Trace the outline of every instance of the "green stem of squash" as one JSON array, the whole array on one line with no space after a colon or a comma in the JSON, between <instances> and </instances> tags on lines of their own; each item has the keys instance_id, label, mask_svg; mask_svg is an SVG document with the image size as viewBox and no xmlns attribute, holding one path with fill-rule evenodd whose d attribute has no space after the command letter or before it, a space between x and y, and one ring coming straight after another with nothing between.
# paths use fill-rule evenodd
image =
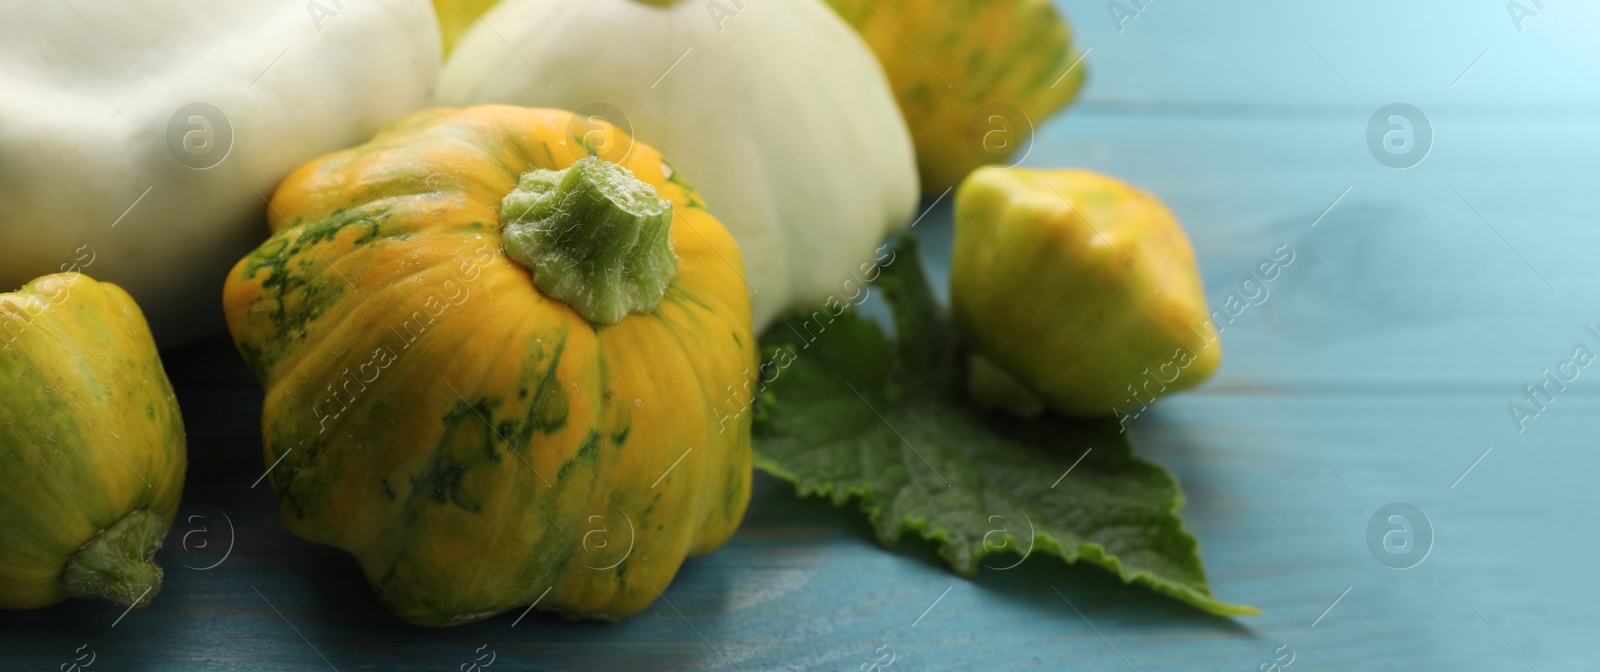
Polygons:
<instances>
[{"instance_id":1,"label":"green stem of squash","mask_svg":"<svg viewBox=\"0 0 1600 672\"><path fill-rule=\"evenodd\" d=\"M673 217L672 205L624 167L588 156L568 168L556 171L536 169L522 175L516 188L501 203L502 243L508 257L530 270L535 284L545 295L565 302L594 324L613 324L633 313L651 313L658 307L677 272L677 264L667 236Z\"/></svg>"},{"instance_id":2,"label":"green stem of squash","mask_svg":"<svg viewBox=\"0 0 1600 672\"><path fill-rule=\"evenodd\" d=\"M161 516L147 510L140 510L126 515L110 527L99 532L70 558L59 581L63 591L74 597L88 599L104 599L125 607L142 607L148 605L159 589L164 571L152 560L162 543L168 528Z\"/></svg>"}]
</instances>

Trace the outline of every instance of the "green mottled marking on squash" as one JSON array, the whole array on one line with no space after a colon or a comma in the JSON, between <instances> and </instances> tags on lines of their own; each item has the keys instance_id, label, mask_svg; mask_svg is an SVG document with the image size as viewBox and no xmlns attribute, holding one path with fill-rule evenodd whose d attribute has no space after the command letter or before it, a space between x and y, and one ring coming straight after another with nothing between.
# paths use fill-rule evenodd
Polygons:
<instances>
[{"instance_id":1,"label":"green mottled marking on squash","mask_svg":"<svg viewBox=\"0 0 1600 672\"><path fill-rule=\"evenodd\" d=\"M591 431L583 444L580 448L576 458L593 464L598 454L598 448L601 437L599 431Z\"/></svg>"},{"instance_id":2,"label":"green mottled marking on squash","mask_svg":"<svg viewBox=\"0 0 1600 672\"><path fill-rule=\"evenodd\" d=\"M381 480L382 491L384 495L389 501L396 501L396 494L386 477Z\"/></svg>"},{"instance_id":3,"label":"green mottled marking on squash","mask_svg":"<svg viewBox=\"0 0 1600 672\"><path fill-rule=\"evenodd\" d=\"M599 432L591 431L573 458L564 463L559 469L557 475L557 480L564 480L571 469L581 463L591 466L595 464L600 438Z\"/></svg>"},{"instance_id":4,"label":"green mottled marking on squash","mask_svg":"<svg viewBox=\"0 0 1600 672\"><path fill-rule=\"evenodd\" d=\"M268 478L282 505L287 505L297 518L305 519L308 513L297 495L297 491L292 487L295 483L294 477L298 469L298 459L290 460L292 447L286 449L281 443L275 442L268 446L269 463L278 465L268 471Z\"/></svg>"},{"instance_id":5,"label":"green mottled marking on squash","mask_svg":"<svg viewBox=\"0 0 1600 672\"><path fill-rule=\"evenodd\" d=\"M533 161L531 156L528 163L536 165L545 165L553 167L559 165L549 144L541 141L540 146L545 155L545 162ZM514 181L521 175L513 175Z\"/></svg>"},{"instance_id":6,"label":"green mottled marking on squash","mask_svg":"<svg viewBox=\"0 0 1600 672\"><path fill-rule=\"evenodd\" d=\"M445 426L449 428L439 441L439 445L423 472L410 477L412 488L411 498L426 497L439 504L452 504L470 512L477 513L481 511L482 503L473 498L462 482L468 472L474 468L497 466L502 462L497 447L499 440L492 432L492 427L482 419L492 417L493 409L486 400L474 404L458 401L442 419Z\"/></svg>"},{"instance_id":7,"label":"green mottled marking on squash","mask_svg":"<svg viewBox=\"0 0 1600 672\"><path fill-rule=\"evenodd\" d=\"M687 289L679 285L682 283L675 283L667 288L667 297L664 302L670 301L674 303L687 303L707 311L714 312L712 308L699 299L697 296ZM658 310L654 315L660 315Z\"/></svg>"},{"instance_id":8,"label":"green mottled marking on squash","mask_svg":"<svg viewBox=\"0 0 1600 672\"><path fill-rule=\"evenodd\" d=\"M320 221L304 224L297 229L301 234L296 240L296 246L310 246L334 240L345 228L356 226L364 226L368 229L350 243L354 246L362 246L378 238L380 234L382 223L390 219L386 207L373 207L369 205L364 207L339 209Z\"/></svg>"},{"instance_id":9,"label":"green mottled marking on squash","mask_svg":"<svg viewBox=\"0 0 1600 672\"><path fill-rule=\"evenodd\" d=\"M557 377L557 373L564 349L565 339L556 345L534 394L529 421L529 429L547 434L554 434L566 425L569 409L569 402L566 391Z\"/></svg>"},{"instance_id":10,"label":"green mottled marking on squash","mask_svg":"<svg viewBox=\"0 0 1600 672\"><path fill-rule=\"evenodd\" d=\"M974 90L980 90L986 99L992 91L1001 88L1002 82L1016 72L1021 72L1039 51L1043 45L1025 44L1001 52L1002 59L983 71L974 66ZM1030 42L1038 41L1036 33ZM975 50L974 55L980 54L982 50Z\"/></svg>"},{"instance_id":11,"label":"green mottled marking on squash","mask_svg":"<svg viewBox=\"0 0 1600 672\"><path fill-rule=\"evenodd\" d=\"M559 577L565 574L574 554L575 548L581 548L581 540L577 543L539 543L533 549L535 558L528 565L533 575L527 583L532 584L550 583L552 577ZM576 519L553 512L557 515L543 516L545 528L541 538L553 541L573 536L575 529L577 535L583 534L584 526L588 522L580 517ZM555 485L558 489L568 487L569 483L558 479Z\"/></svg>"},{"instance_id":12,"label":"green mottled marking on squash","mask_svg":"<svg viewBox=\"0 0 1600 672\"><path fill-rule=\"evenodd\" d=\"M94 453L74 448L97 443L100 438L78 418L75 411L61 406L65 399L76 395L52 381L60 373L44 371L34 365L30 348L19 346L0 359L0 369L10 374L6 378L28 383L16 387L0 410L0 445L9 459L0 466L0 472L10 477L26 477L27 483L15 486L16 491L32 490L44 501L73 502L71 510L87 515L90 511L108 510L113 506L97 488L79 488L78 478L83 474L96 474ZM31 538L47 548L56 530L52 517L8 511L19 515L7 520L4 530L9 539ZM116 519L95 517L91 521L98 527L109 527ZM34 325L22 338L35 334L51 327L46 325ZM53 471L35 470L34 464L52 467Z\"/></svg>"},{"instance_id":13,"label":"green mottled marking on squash","mask_svg":"<svg viewBox=\"0 0 1600 672\"><path fill-rule=\"evenodd\" d=\"M705 204L693 187L685 180L679 171L663 158L661 163L668 168L666 178L668 182L681 188L685 198L687 207L705 210Z\"/></svg>"},{"instance_id":14,"label":"green mottled marking on squash","mask_svg":"<svg viewBox=\"0 0 1600 672\"><path fill-rule=\"evenodd\" d=\"M1059 42L1044 34L1038 34L1033 42L1036 46L1029 48L1036 50L1048 49L1052 57L1044 61L1058 65L1054 67L1036 69L1033 77L1027 81L1022 91L1030 94L1037 91L1054 87L1059 79L1056 73L1071 64L1076 58L1072 51L1070 43ZM1073 74L1069 75L1069 79L1082 79L1086 70L1074 69Z\"/></svg>"},{"instance_id":15,"label":"green mottled marking on squash","mask_svg":"<svg viewBox=\"0 0 1600 672\"><path fill-rule=\"evenodd\" d=\"M919 81L910 87L906 93L906 102L910 103L920 110L922 114L927 114L936 107L933 94L926 81Z\"/></svg>"},{"instance_id":16,"label":"green mottled marking on squash","mask_svg":"<svg viewBox=\"0 0 1600 672\"><path fill-rule=\"evenodd\" d=\"M593 144L592 144L582 135L574 133L570 138L573 143L583 148L590 157L599 157L599 153Z\"/></svg>"},{"instance_id":17,"label":"green mottled marking on squash","mask_svg":"<svg viewBox=\"0 0 1600 672\"><path fill-rule=\"evenodd\" d=\"M967 52L967 66L970 70L967 74L968 81L958 90L954 92L955 100L966 106L973 106L989 101L998 80L1009 73L981 67L988 61L988 53L980 46ZM949 48L953 51L960 49L960 44L954 44ZM1003 91L1001 97L1005 98Z\"/></svg>"},{"instance_id":18,"label":"green mottled marking on squash","mask_svg":"<svg viewBox=\"0 0 1600 672\"><path fill-rule=\"evenodd\" d=\"M269 371L284 354L298 348L305 338L306 325L315 321L343 296L346 286L335 271L331 279L326 271L333 270L331 261L315 247L333 240L346 228L363 227L361 233L351 243L352 247L366 245L379 237L383 221L388 220L387 208L340 209L323 220L302 224L290 232L280 233L248 256L243 272L244 279L253 279L263 271L268 271L267 277L261 281L263 297L257 302L271 305L270 319L279 338L258 340L272 345L265 347L241 347L241 351L255 372Z\"/></svg>"},{"instance_id":19,"label":"green mottled marking on squash","mask_svg":"<svg viewBox=\"0 0 1600 672\"><path fill-rule=\"evenodd\" d=\"M280 499L291 499L297 510L313 518L332 506L331 488L344 468L344 454L338 450L329 450L326 444L314 440L308 443L304 441L297 442L296 446L278 454L284 457L273 472L281 477L274 479L274 485L282 484ZM279 432L283 436L292 436L291 432Z\"/></svg>"},{"instance_id":20,"label":"green mottled marking on squash","mask_svg":"<svg viewBox=\"0 0 1600 672\"><path fill-rule=\"evenodd\" d=\"M613 444L619 448L625 444L631 431L631 423L623 427L620 431L612 433L610 438Z\"/></svg>"}]
</instances>

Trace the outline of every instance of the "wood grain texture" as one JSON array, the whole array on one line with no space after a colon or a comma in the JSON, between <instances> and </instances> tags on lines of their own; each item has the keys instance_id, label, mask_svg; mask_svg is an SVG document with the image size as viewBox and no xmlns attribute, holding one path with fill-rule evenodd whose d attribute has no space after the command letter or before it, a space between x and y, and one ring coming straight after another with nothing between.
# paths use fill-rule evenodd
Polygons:
<instances>
[{"instance_id":1,"label":"wood grain texture","mask_svg":"<svg viewBox=\"0 0 1600 672\"><path fill-rule=\"evenodd\" d=\"M152 607L119 618L119 609L77 601L32 613L0 613L0 668L57 669L86 644L100 669L175 670L459 669L492 650L495 669L580 670L636 669L856 670L893 650L893 669L1254 670L1293 650L1292 670L1593 670L1588 638L1600 624L1600 586L1590 570L1600 454L1593 450L1600 409L1600 369L1586 369L1520 432L1505 407L1579 345L1600 353L1584 326L1600 323L1595 185L1600 144L1595 42L1595 9L1554 2L1517 33L1501 5L1239 2L1217 6L1154 2L1120 34L1101 3L1067 0L1092 71L1084 103L1044 126L1025 164L1091 166L1163 197L1192 235L1214 307L1277 245L1292 245L1297 259L1222 334L1227 351L1218 377L1197 391L1169 399L1136 421L1135 450L1175 472L1188 494L1187 523L1199 537L1216 594L1263 608L1263 617L1234 621L1208 617L1094 571L1037 558L966 581L947 572L925 546L908 541L885 552L853 512L794 498L788 485L759 476L747 520L726 548L689 562L660 602L621 624L570 623L534 612L441 631L404 626L380 607L351 559L288 534L260 477L259 391L224 338L166 354L189 429L191 466L184 510L162 556L168 583ZM1403 172L1380 165L1365 146L1366 122L1378 106L1398 99L1423 106L1436 133L1431 155ZM1437 539L1423 564L1401 572L1379 563L1367 543L1368 518L1391 501L1415 504L1430 520ZM935 282L944 282L950 223L947 198L916 225ZM227 536L224 512L234 528L232 555L210 570ZM1494 45L1476 71L1449 87L1480 51ZM1307 41L1351 83L1345 87L1306 45Z\"/></svg>"}]
</instances>

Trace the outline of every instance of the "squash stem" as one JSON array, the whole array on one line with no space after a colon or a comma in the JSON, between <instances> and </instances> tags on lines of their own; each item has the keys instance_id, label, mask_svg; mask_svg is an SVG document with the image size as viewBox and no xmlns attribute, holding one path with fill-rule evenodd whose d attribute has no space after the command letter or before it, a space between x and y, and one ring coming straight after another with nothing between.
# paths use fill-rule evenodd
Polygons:
<instances>
[{"instance_id":1,"label":"squash stem","mask_svg":"<svg viewBox=\"0 0 1600 672\"><path fill-rule=\"evenodd\" d=\"M74 597L88 599L104 599L125 607L142 607L148 605L159 589L164 572L152 559L163 543L167 527L161 516L147 510L140 510L126 515L110 527L99 532L70 558L59 581L63 591Z\"/></svg>"},{"instance_id":2,"label":"squash stem","mask_svg":"<svg viewBox=\"0 0 1600 672\"><path fill-rule=\"evenodd\" d=\"M672 205L624 167L588 156L570 167L559 171L536 169L521 175L518 186L501 201L502 243L508 257L530 270L536 286L546 295L566 303L596 325L614 324L632 313L651 313L659 306L678 269L668 236L673 216Z\"/></svg>"}]
</instances>

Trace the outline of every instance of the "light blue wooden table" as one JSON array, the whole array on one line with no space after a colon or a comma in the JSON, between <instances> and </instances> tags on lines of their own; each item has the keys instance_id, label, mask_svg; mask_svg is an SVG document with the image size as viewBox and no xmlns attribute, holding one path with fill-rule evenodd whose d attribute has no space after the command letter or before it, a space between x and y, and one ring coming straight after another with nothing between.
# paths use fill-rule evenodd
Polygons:
<instances>
[{"instance_id":1,"label":"light blue wooden table","mask_svg":"<svg viewBox=\"0 0 1600 672\"><path fill-rule=\"evenodd\" d=\"M1600 12L1592 2L1517 0L1534 15L1515 18L1503 2L1235 1L1118 0L1132 17L1117 23L1103 2L1064 0L1090 64L1091 82L1078 106L1041 126L1028 166L1083 165L1127 179L1163 197L1189 229L1216 306L1281 244L1293 248L1296 260L1224 330L1224 367L1202 390L1172 398L1136 421L1135 450L1176 473L1218 597L1261 607L1261 618L1214 619L1093 570L1038 558L969 580L953 576L918 542L882 550L855 512L794 498L789 485L760 476L745 524L725 549L687 564L662 601L619 625L579 624L517 612L449 631L404 627L379 606L348 556L295 539L279 522L268 486L249 487L260 473L259 392L224 338L168 355L190 430L191 472L184 513L163 557L169 579L154 606L124 616L110 606L72 602L41 612L0 614L0 668L54 670L94 651L94 670L465 669L494 655L492 669L867 669L893 652L892 670L1273 670L1397 670L1592 670L1600 666L1590 640L1600 627L1594 511L1600 510L1600 367L1584 368L1519 428L1507 408L1579 346L1600 354L1600 265ZM1416 106L1433 135L1425 160L1403 171L1381 163L1367 143L1369 119L1396 101ZM1421 564L1401 571L1379 561L1395 554L1369 546L1369 519L1391 502L1415 506L1407 524L1432 527L1434 542ZM947 199L917 226L936 280L943 282L951 221Z\"/></svg>"}]
</instances>

